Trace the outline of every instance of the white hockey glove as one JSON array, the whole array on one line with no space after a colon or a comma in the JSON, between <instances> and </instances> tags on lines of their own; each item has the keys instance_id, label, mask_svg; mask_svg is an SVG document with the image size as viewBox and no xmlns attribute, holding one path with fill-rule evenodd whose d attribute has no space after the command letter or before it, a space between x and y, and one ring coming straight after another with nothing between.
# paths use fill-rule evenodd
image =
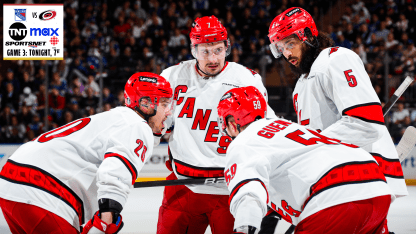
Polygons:
<instances>
[{"instance_id":1,"label":"white hockey glove","mask_svg":"<svg viewBox=\"0 0 416 234\"><path fill-rule=\"evenodd\" d=\"M234 230L233 234L258 234L259 232L256 227L253 227L249 225L243 225L245 226L241 226L235 229Z\"/></svg>"}]
</instances>

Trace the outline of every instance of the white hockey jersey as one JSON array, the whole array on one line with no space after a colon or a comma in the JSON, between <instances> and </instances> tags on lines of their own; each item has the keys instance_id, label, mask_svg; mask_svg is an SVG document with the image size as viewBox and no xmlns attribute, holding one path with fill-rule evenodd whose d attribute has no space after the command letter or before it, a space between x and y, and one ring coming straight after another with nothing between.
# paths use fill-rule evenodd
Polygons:
<instances>
[{"instance_id":1,"label":"white hockey jersey","mask_svg":"<svg viewBox=\"0 0 416 234\"><path fill-rule=\"evenodd\" d=\"M9 158L0 175L0 197L8 200L35 205L52 212L63 218L78 229L81 225L89 220L98 209L98 199L107 198L115 200L124 206L131 188L144 164L153 151L153 133L147 122L131 109L127 107L118 107L111 110L85 118L79 119L41 135L32 141L23 145Z\"/></svg>"},{"instance_id":2,"label":"white hockey jersey","mask_svg":"<svg viewBox=\"0 0 416 234\"><path fill-rule=\"evenodd\" d=\"M393 192L398 196L403 196L408 194L402 170L394 144L385 125L380 101L373 88L369 77L359 56L351 50L341 47L325 48L315 60L307 77L303 75L299 78L293 93L293 100L299 124L309 126L328 136L357 145L368 151L375 157L384 173Z\"/></svg>"},{"instance_id":3,"label":"white hockey jersey","mask_svg":"<svg viewBox=\"0 0 416 234\"><path fill-rule=\"evenodd\" d=\"M364 150L354 145L345 143L336 139L325 137L314 130L280 118L262 119L252 123L230 144L227 154L225 176L230 193L230 209L235 218L234 227L249 225L259 228L261 221L267 210L267 205L276 211L287 221L295 225L307 217L319 211L335 205L358 200L362 200L385 195L393 195L375 159Z\"/></svg>"},{"instance_id":4,"label":"white hockey jersey","mask_svg":"<svg viewBox=\"0 0 416 234\"><path fill-rule=\"evenodd\" d=\"M170 137L169 142L170 153L173 158L173 168L178 179L201 177L222 177L224 172L226 149L232 140L227 136L220 136L217 124L217 106L221 97L229 90L233 88L247 86L255 86L263 94L267 102L267 92L262 83L261 77L255 72L243 66L233 62L227 62L223 70L216 76L207 80L198 74L196 68L196 60L189 60L164 70L161 75L169 81L174 91L174 104L173 119L174 129ZM228 191L225 185L220 184L218 187L201 185L195 186L189 185L188 188L197 193L228 195ZM268 116L275 116L274 112L269 106L267 112Z\"/></svg>"}]
</instances>

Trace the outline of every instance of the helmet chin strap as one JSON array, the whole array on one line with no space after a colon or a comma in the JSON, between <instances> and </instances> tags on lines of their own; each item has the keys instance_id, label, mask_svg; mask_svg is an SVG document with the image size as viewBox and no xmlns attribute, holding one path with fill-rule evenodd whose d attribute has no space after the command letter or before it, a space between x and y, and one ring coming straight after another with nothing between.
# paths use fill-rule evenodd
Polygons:
<instances>
[{"instance_id":1,"label":"helmet chin strap","mask_svg":"<svg viewBox=\"0 0 416 234\"><path fill-rule=\"evenodd\" d=\"M155 116L157 111L157 106L155 106L155 108L152 114L147 114L140 110L140 107L139 109L136 105L135 108L135 110L141 115L142 115L144 119L148 122L149 122L150 117Z\"/></svg>"},{"instance_id":2,"label":"helmet chin strap","mask_svg":"<svg viewBox=\"0 0 416 234\"><path fill-rule=\"evenodd\" d=\"M237 124L237 130L239 134L241 133L241 129L239 124ZM237 137L233 137L228 134L228 131L225 131L226 135L232 139L233 140Z\"/></svg>"},{"instance_id":3,"label":"helmet chin strap","mask_svg":"<svg viewBox=\"0 0 416 234\"><path fill-rule=\"evenodd\" d=\"M199 63L197 59L196 62L197 60L196 66L198 70L199 71L205 75L209 77L213 77L219 74L222 70L222 68L220 71L213 75L205 73L199 66ZM224 67L226 62L227 61L224 61Z\"/></svg>"}]
</instances>

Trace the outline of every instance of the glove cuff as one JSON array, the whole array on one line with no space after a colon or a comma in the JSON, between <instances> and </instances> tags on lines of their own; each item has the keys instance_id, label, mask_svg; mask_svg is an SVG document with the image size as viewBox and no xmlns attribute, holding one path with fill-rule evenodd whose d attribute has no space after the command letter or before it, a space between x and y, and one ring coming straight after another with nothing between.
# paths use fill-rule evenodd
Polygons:
<instances>
[{"instance_id":1,"label":"glove cuff","mask_svg":"<svg viewBox=\"0 0 416 234\"><path fill-rule=\"evenodd\" d=\"M259 232L260 231L256 229L258 228L248 225L243 225L245 226L236 227L238 228L234 229L234 234L258 234Z\"/></svg>"},{"instance_id":2,"label":"glove cuff","mask_svg":"<svg viewBox=\"0 0 416 234\"><path fill-rule=\"evenodd\" d=\"M99 211L102 213L103 212L112 212L120 214L123 209L122 205L118 202L114 200L105 198L102 198L98 200Z\"/></svg>"}]
</instances>

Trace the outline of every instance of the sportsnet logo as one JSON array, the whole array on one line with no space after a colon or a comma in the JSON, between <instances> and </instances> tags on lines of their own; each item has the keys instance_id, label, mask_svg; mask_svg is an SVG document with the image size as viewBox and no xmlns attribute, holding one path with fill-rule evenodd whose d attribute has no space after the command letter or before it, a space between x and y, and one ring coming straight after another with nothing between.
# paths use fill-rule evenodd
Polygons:
<instances>
[{"instance_id":1,"label":"sportsnet logo","mask_svg":"<svg viewBox=\"0 0 416 234\"><path fill-rule=\"evenodd\" d=\"M14 9L15 11L15 21L26 21L26 9Z\"/></svg>"},{"instance_id":2,"label":"sportsnet logo","mask_svg":"<svg viewBox=\"0 0 416 234\"><path fill-rule=\"evenodd\" d=\"M154 83L157 83L157 78L148 77L142 76L140 76L139 79L139 81Z\"/></svg>"}]
</instances>

